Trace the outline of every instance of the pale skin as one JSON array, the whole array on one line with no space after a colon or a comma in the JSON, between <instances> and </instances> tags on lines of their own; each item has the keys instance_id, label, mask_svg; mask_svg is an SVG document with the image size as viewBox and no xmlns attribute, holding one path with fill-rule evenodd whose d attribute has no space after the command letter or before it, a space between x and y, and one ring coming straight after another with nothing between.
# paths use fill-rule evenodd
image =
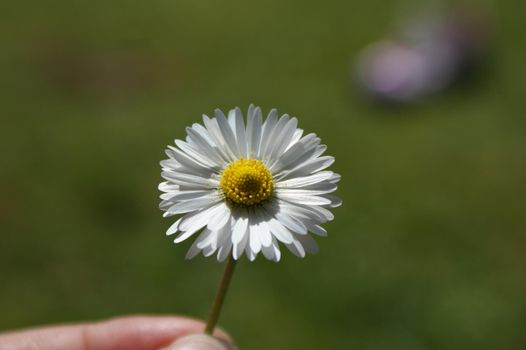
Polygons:
<instances>
[{"instance_id":1,"label":"pale skin","mask_svg":"<svg viewBox=\"0 0 526 350\"><path fill-rule=\"evenodd\" d=\"M130 316L89 323L84 323L35 328L10 332L0 333L0 350L146 350L179 349L188 348L180 346L181 341L187 340L189 335L203 333L205 326L203 322L184 317L158 316ZM216 341L219 345L203 348L218 349L229 349L233 348L229 337L223 332L216 330L213 339L209 337L212 342Z\"/></svg>"}]
</instances>

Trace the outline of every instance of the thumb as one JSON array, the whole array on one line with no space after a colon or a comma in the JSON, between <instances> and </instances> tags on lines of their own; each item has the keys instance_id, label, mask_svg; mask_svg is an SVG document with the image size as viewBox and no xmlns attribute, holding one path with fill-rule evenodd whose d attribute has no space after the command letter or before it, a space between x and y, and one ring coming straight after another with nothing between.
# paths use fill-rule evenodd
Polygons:
<instances>
[{"instance_id":1,"label":"thumb","mask_svg":"<svg viewBox=\"0 0 526 350\"><path fill-rule=\"evenodd\" d=\"M235 346L227 341L204 334L194 334L180 338L161 350L236 350Z\"/></svg>"}]
</instances>

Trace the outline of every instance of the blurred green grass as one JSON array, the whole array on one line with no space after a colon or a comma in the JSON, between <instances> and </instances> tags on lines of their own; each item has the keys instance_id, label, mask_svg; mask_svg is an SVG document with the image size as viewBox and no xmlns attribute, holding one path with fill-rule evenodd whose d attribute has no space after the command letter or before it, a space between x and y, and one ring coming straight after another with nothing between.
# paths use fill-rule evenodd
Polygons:
<instances>
[{"instance_id":1,"label":"blurred green grass","mask_svg":"<svg viewBox=\"0 0 526 350\"><path fill-rule=\"evenodd\" d=\"M384 34L396 5L381 1L308 3L301 1L157 1L147 2L58 1L45 2L27 1L4 4L0 16L2 45L0 59L0 150L2 157L0 212L0 329L100 318L132 313L179 313L201 318L207 314L222 268L215 260L199 258L188 263L183 258L188 245L175 246L163 235L172 220L162 219L158 207L159 162L166 144L184 136L184 127L200 120L200 114L252 103L298 116L302 129L319 134L337 160L333 169L344 176L338 193L345 202L336 212L336 220L328 225L329 238L319 240L321 253L301 261L287 252L279 265L259 259L251 265L244 260L236 274L220 323L237 339L241 349L316 349L320 348L399 349L522 349L526 346L525 257L526 139L525 92L523 2L500 1L496 15L500 22L497 45L481 80L414 106L397 109L373 106L361 100L349 81L350 64L360 48Z\"/></svg>"}]
</instances>

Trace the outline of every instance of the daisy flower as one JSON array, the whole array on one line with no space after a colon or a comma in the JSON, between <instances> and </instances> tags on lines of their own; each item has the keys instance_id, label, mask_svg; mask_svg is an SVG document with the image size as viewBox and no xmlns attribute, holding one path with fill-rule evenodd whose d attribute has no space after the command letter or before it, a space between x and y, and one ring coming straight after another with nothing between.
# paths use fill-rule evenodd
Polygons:
<instances>
[{"instance_id":1,"label":"daisy flower","mask_svg":"<svg viewBox=\"0 0 526 350\"><path fill-rule=\"evenodd\" d=\"M162 193L160 207L166 217L180 215L178 219L167 231L168 235L176 234L175 244L197 235L187 254L187 258L192 258L201 252L205 256L216 254L220 262L230 256L237 261L244 253L252 262L260 252L269 260L280 261L280 243L301 258L307 253L316 253L319 248L309 232L322 237L328 233L320 226L334 217L329 209L341 205L341 200L331 194L336 190L340 175L326 169L335 161L332 156L323 156L326 147L314 133L305 135L302 129L297 128L297 119L286 114L279 117L276 109L272 109L263 121L261 108L251 105L248 110L246 125L240 108L230 110L227 117L221 110L216 109L213 118L203 115L203 125L196 123L186 129L186 141L175 140L175 146L168 146L166 152L168 159L161 161L162 176L166 181L158 185Z\"/></svg>"}]
</instances>

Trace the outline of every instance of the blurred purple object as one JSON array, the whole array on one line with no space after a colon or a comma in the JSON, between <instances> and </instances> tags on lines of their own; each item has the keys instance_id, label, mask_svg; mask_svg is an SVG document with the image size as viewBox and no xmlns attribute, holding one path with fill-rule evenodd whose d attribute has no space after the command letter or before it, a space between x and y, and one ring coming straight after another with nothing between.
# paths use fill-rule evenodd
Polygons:
<instances>
[{"instance_id":1,"label":"blurred purple object","mask_svg":"<svg viewBox=\"0 0 526 350\"><path fill-rule=\"evenodd\" d=\"M476 11L471 7L468 11L464 10L452 12L445 16L436 15L419 18L409 23L403 28L401 38L397 40L388 40L376 42L365 48L358 57L356 68L359 81L364 90L380 100L399 103L410 102L440 91L458 81L465 72L477 65L486 54L489 48L491 32L488 17L484 15L482 11Z\"/></svg>"}]
</instances>

